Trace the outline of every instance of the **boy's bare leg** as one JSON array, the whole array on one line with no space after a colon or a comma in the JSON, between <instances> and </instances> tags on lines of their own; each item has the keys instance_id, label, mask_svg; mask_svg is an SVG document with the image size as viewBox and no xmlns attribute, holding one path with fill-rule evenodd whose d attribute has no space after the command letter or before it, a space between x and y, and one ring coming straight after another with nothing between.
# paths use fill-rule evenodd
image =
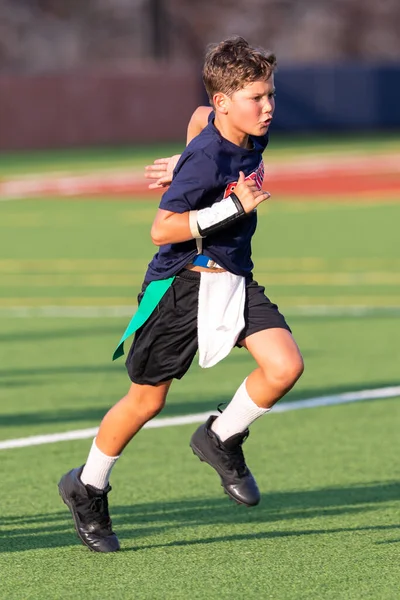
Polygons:
<instances>
[{"instance_id":1,"label":"boy's bare leg","mask_svg":"<svg viewBox=\"0 0 400 600\"><path fill-rule=\"evenodd\" d=\"M248 377L246 381L247 392L257 406L269 409L292 388L303 372L304 364L300 351L291 333L283 328L272 328L255 333L243 341L241 345L249 351L259 366Z\"/></svg>"},{"instance_id":2,"label":"boy's bare leg","mask_svg":"<svg viewBox=\"0 0 400 600\"><path fill-rule=\"evenodd\" d=\"M102 420L96 439L96 444L100 451L109 456L118 456L137 432L142 428L144 424L150 420L160 412L164 406L167 394L172 380L152 386L150 385L141 385L133 383L128 392L120 401L111 408Z\"/></svg>"},{"instance_id":3,"label":"boy's bare leg","mask_svg":"<svg viewBox=\"0 0 400 600\"><path fill-rule=\"evenodd\" d=\"M141 385L132 383L127 394L107 412L101 423L98 433L93 443L80 477L82 482L86 485L90 485L101 490L107 487L110 474L122 451L137 432L142 428L144 424L158 414L164 406L166 397L172 380L155 385Z\"/></svg>"},{"instance_id":4,"label":"boy's bare leg","mask_svg":"<svg viewBox=\"0 0 400 600\"><path fill-rule=\"evenodd\" d=\"M252 355L259 366L246 379L239 388L231 402L220 416L214 422L212 428L222 441L237 433L246 430L251 423L270 409L282 397L292 388L303 372L303 360L297 345L289 331L281 328L270 328L251 335L241 343Z\"/></svg>"},{"instance_id":5,"label":"boy's bare leg","mask_svg":"<svg viewBox=\"0 0 400 600\"><path fill-rule=\"evenodd\" d=\"M257 485L245 462L241 446L247 435L248 426L265 413L291 388L303 372L303 362L299 350L290 333L286 329L272 328L253 334L243 341L242 345L247 348L259 365L241 385L224 411L217 417L212 416L206 423L199 427L193 435L190 444L195 454L214 468L220 476L222 485L226 493L237 502L249 506L258 504L260 495Z\"/></svg>"},{"instance_id":6,"label":"boy's bare leg","mask_svg":"<svg viewBox=\"0 0 400 600\"><path fill-rule=\"evenodd\" d=\"M112 529L112 524L109 513L107 496L111 488L108 484L109 475L120 454L130 440L143 426L148 421L162 410L171 382L170 381L153 386L132 384L127 394L105 415L96 438L93 443L85 465L71 470L62 477L59 483L59 491L63 500L70 510L73 518L76 531L81 541L93 551L102 552L114 552L119 550L119 541Z\"/></svg>"}]
</instances>

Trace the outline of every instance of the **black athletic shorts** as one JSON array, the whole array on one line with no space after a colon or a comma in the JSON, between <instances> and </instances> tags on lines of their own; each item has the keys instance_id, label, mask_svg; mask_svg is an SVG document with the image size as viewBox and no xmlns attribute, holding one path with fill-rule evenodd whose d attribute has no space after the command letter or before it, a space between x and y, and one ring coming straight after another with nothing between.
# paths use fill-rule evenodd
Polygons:
<instances>
[{"instance_id":1,"label":"black athletic shorts","mask_svg":"<svg viewBox=\"0 0 400 600\"><path fill-rule=\"evenodd\" d=\"M175 278L173 282L150 317L136 333L125 364L130 378L134 383L154 385L175 378L180 380L188 370L198 350L197 325L198 298L200 278L200 273L183 269ZM281 328L291 331L277 305L272 303L264 293L265 289L250 277L246 281L245 326L238 339L238 343L253 333L270 328ZM148 284L145 282L138 297L139 303Z\"/></svg>"}]
</instances>

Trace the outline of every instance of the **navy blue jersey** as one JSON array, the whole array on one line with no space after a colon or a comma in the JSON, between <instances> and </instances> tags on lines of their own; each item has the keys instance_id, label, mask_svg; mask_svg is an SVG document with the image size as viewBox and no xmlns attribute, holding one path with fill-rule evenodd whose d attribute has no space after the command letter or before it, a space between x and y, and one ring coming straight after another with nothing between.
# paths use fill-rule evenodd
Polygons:
<instances>
[{"instance_id":1,"label":"navy blue jersey","mask_svg":"<svg viewBox=\"0 0 400 600\"><path fill-rule=\"evenodd\" d=\"M198 210L210 206L215 202L229 196L236 184L239 176L239 171L243 171L246 178L254 179L260 190L263 182L264 170L262 154L268 143L268 135L261 137L249 136L253 149L244 149L222 137L211 120L197 137L192 140L183 152L175 169L172 183L161 199L160 208L171 212L182 213L192 210ZM242 276L248 275L254 269L251 257L251 240L256 228L258 214L254 211L224 229L202 239L203 253L208 256L229 272ZM193 260L197 253L196 241L193 239L185 242L162 245L149 265L145 280L149 281L167 278L177 274L182 268Z\"/></svg>"}]
</instances>

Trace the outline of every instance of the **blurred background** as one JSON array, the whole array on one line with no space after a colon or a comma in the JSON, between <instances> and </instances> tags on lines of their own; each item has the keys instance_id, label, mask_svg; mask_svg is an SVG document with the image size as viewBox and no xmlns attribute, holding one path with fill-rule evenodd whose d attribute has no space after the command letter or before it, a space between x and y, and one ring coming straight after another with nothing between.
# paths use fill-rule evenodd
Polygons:
<instances>
[{"instance_id":1,"label":"blurred background","mask_svg":"<svg viewBox=\"0 0 400 600\"><path fill-rule=\"evenodd\" d=\"M274 130L299 131L352 131L400 128L400 39L399 35L400 5L396 0L248 0L244 3L233 0L191 0L89 0L83 3L76 0L2 0L0 8L0 150L179 140L183 139L187 120L195 106L206 101L201 83L200 70L206 45L234 34L241 34L252 43L275 50L279 61L278 83L279 101Z\"/></svg>"}]
</instances>

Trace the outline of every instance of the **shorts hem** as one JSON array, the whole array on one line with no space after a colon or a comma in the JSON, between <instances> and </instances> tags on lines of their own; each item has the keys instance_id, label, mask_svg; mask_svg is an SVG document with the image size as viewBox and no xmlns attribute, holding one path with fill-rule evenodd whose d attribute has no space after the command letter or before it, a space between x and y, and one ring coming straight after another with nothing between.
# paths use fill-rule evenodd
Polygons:
<instances>
[{"instance_id":1,"label":"shorts hem","mask_svg":"<svg viewBox=\"0 0 400 600\"><path fill-rule=\"evenodd\" d=\"M158 385L162 383L166 383L173 380L174 379L178 378L180 379L182 377L170 377L166 379L164 378L155 380L152 378L138 377L132 377L132 376L128 374L129 378L131 382L136 384L137 385L147 385L154 386Z\"/></svg>"},{"instance_id":2,"label":"shorts hem","mask_svg":"<svg viewBox=\"0 0 400 600\"><path fill-rule=\"evenodd\" d=\"M241 338L237 340L236 346L241 347L240 344L242 342L252 335L261 331L278 328L276 329L283 329L287 331L292 334L292 330L291 329L287 323L276 323L278 324L273 324L266 326L265 324L255 328L248 331L244 337L239 337Z\"/></svg>"}]
</instances>

